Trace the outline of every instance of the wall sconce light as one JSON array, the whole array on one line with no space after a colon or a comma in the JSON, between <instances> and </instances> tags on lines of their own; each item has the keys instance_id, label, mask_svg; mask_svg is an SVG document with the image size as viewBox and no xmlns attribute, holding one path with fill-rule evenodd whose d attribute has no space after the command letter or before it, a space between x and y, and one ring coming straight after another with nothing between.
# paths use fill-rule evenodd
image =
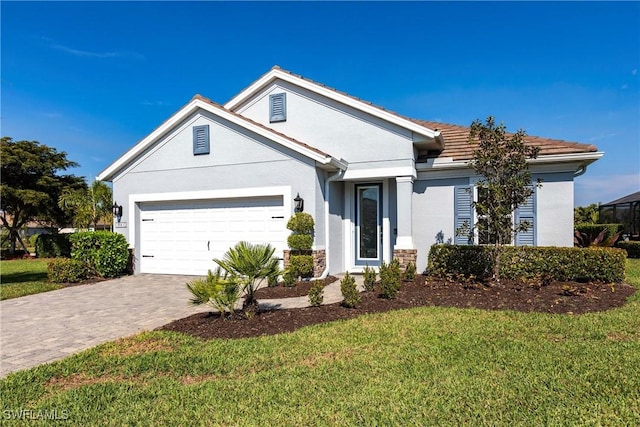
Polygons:
<instances>
[{"instance_id":1,"label":"wall sconce light","mask_svg":"<svg viewBox=\"0 0 640 427\"><path fill-rule=\"evenodd\" d=\"M123 212L123 208L122 206L117 204L117 202L114 202L113 206L112 206L114 218L115 217L117 218L117 222L120 222Z\"/></svg>"},{"instance_id":2,"label":"wall sconce light","mask_svg":"<svg viewBox=\"0 0 640 427\"><path fill-rule=\"evenodd\" d=\"M304 202L303 198L300 197L299 192L296 197L294 199L294 210L296 213L303 212L304 208Z\"/></svg>"}]
</instances>

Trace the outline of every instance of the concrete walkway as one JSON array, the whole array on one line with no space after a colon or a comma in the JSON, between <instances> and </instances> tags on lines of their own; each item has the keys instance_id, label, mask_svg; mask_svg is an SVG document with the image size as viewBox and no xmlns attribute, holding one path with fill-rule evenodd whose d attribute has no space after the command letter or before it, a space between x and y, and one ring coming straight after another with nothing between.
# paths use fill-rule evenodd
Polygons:
<instances>
[{"instance_id":1,"label":"concrete walkway","mask_svg":"<svg viewBox=\"0 0 640 427\"><path fill-rule=\"evenodd\" d=\"M162 326L172 321L200 312L213 310L207 305L197 307L187 304L191 295L185 285L194 276L182 276L141 274L102 282L90 285L82 285L8 300L0 301L0 378L13 372L64 358L70 355L103 343ZM264 309L285 309L306 307L310 305L307 296L294 298L259 300L259 306ZM339 280L325 287L323 305L342 301ZM362 276L354 276L358 285L362 288Z\"/></svg>"}]
</instances>

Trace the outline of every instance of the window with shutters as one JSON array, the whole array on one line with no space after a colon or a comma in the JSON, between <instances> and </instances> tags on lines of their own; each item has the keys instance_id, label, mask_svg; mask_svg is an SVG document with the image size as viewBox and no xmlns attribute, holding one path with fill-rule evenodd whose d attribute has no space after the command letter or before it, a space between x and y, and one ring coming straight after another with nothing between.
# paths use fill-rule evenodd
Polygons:
<instances>
[{"instance_id":1,"label":"window with shutters","mask_svg":"<svg viewBox=\"0 0 640 427\"><path fill-rule=\"evenodd\" d=\"M270 122L281 122L286 121L286 93L280 93L278 94L273 94L269 96L270 113Z\"/></svg>"},{"instance_id":2,"label":"window with shutters","mask_svg":"<svg viewBox=\"0 0 640 427\"><path fill-rule=\"evenodd\" d=\"M193 155L202 155L210 153L210 144L209 125L203 125L199 126L193 126Z\"/></svg>"}]
</instances>

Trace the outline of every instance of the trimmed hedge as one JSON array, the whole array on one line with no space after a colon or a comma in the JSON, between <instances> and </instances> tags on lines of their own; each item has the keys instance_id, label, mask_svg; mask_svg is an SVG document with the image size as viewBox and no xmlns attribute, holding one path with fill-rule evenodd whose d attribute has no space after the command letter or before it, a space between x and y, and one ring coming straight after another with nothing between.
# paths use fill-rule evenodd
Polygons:
<instances>
[{"instance_id":1,"label":"trimmed hedge","mask_svg":"<svg viewBox=\"0 0 640 427\"><path fill-rule=\"evenodd\" d=\"M312 255L291 255L289 259L289 268L294 275L296 277L300 276L304 278L311 277L314 271L314 261Z\"/></svg>"},{"instance_id":2,"label":"trimmed hedge","mask_svg":"<svg viewBox=\"0 0 640 427\"><path fill-rule=\"evenodd\" d=\"M97 231L93 232L80 232L72 234L70 239L72 243L71 257L76 260L84 261L102 277L116 277L126 272L129 255L128 245L124 236L118 233L106 231Z\"/></svg>"},{"instance_id":3,"label":"trimmed hedge","mask_svg":"<svg viewBox=\"0 0 640 427\"><path fill-rule=\"evenodd\" d=\"M89 277L89 268L85 262L77 260L65 258L58 258L49 262L47 270L49 281L55 283L74 283L83 281Z\"/></svg>"},{"instance_id":4,"label":"trimmed hedge","mask_svg":"<svg viewBox=\"0 0 640 427\"><path fill-rule=\"evenodd\" d=\"M609 238L615 234L624 230L624 224L612 223L605 224L583 223L578 223L574 225L575 230L576 230L587 235L590 243L599 235L599 234L603 229L607 229L607 234L606 232L605 238Z\"/></svg>"},{"instance_id":5,"label":"trimmed hedge","mask_svg":"<svg viewBox=\"0 0 640 427\"><path fill-rule=\"evenodd\" d=\"M35 242L36 257L41 258L71 258L71 249L70 234L39 234Z\"/></svg>"},{"instance_id":6,"label":"trimmed hedge","mask_svg":"<svg viewBox=\"0 0 640 427\"><path fill-rule=\"evenodd\" d=\"M628 258L640 258L640 241L620 241L616 243L616 247L620 248L626 251Z\"/></svg>"},{"instance_id":7,"label":"trimmed hedge","mask_svg":"<svg viewBox=\"0 0 640 427\"><path fill-rule=\"evenodd\" d=\"M611 283L623 281L625 276L626 254L623 250L616 248L603 248L599 247L585 248L557 247L522 247L504 246L498 248L500 259L500 276L506 279L515 279L543 277L555 280L587 281ZM430 251L428 262L428 274L441 278L459 275L485 280L492 276L493 266L493 253L496 248L492 246L433 245Z\"/></svg>"}]
</instances>

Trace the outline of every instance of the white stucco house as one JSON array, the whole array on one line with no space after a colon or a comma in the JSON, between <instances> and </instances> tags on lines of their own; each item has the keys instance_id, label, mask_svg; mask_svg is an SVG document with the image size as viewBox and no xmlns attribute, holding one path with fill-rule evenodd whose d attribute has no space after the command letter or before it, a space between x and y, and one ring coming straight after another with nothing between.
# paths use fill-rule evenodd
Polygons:
<instances>
[{"instance_id":1,"label":"white stucco house","mask_svg":"<svg viewBox=\"0 0 640 427\"><path fill-rule=\"evenodd\" d=\"M419 272L425 269L430 245L439 242L469 243L466 238L456 237L455 230L465 221L476 222L471 203L477 192L471 191L477 179L468 165L474 147L467 143L469 128L407 118L275 66L222 106L198 95L99 174L98 179L113 182L114 201L122 206L122 214L113 229L125 235L135 256L135 273L204 274L215 265L211 262L240 240L273 244L281 255L286 248L287 221L294 212L294 199L298 194L304 201L303 209L314 217L316 226L313 250L317 261L316 276L348 271L359 272L365 265L376 266L395 257L416 260ZM514 213L514 220L528 218L534 226L528 232L517 236L513 244L573 246L573 179L603 155L595 146L527 136L527 143L541 146L540 156L529 164L533 177L544 180L528 205Z\"/></svg>"}]
</instances>

